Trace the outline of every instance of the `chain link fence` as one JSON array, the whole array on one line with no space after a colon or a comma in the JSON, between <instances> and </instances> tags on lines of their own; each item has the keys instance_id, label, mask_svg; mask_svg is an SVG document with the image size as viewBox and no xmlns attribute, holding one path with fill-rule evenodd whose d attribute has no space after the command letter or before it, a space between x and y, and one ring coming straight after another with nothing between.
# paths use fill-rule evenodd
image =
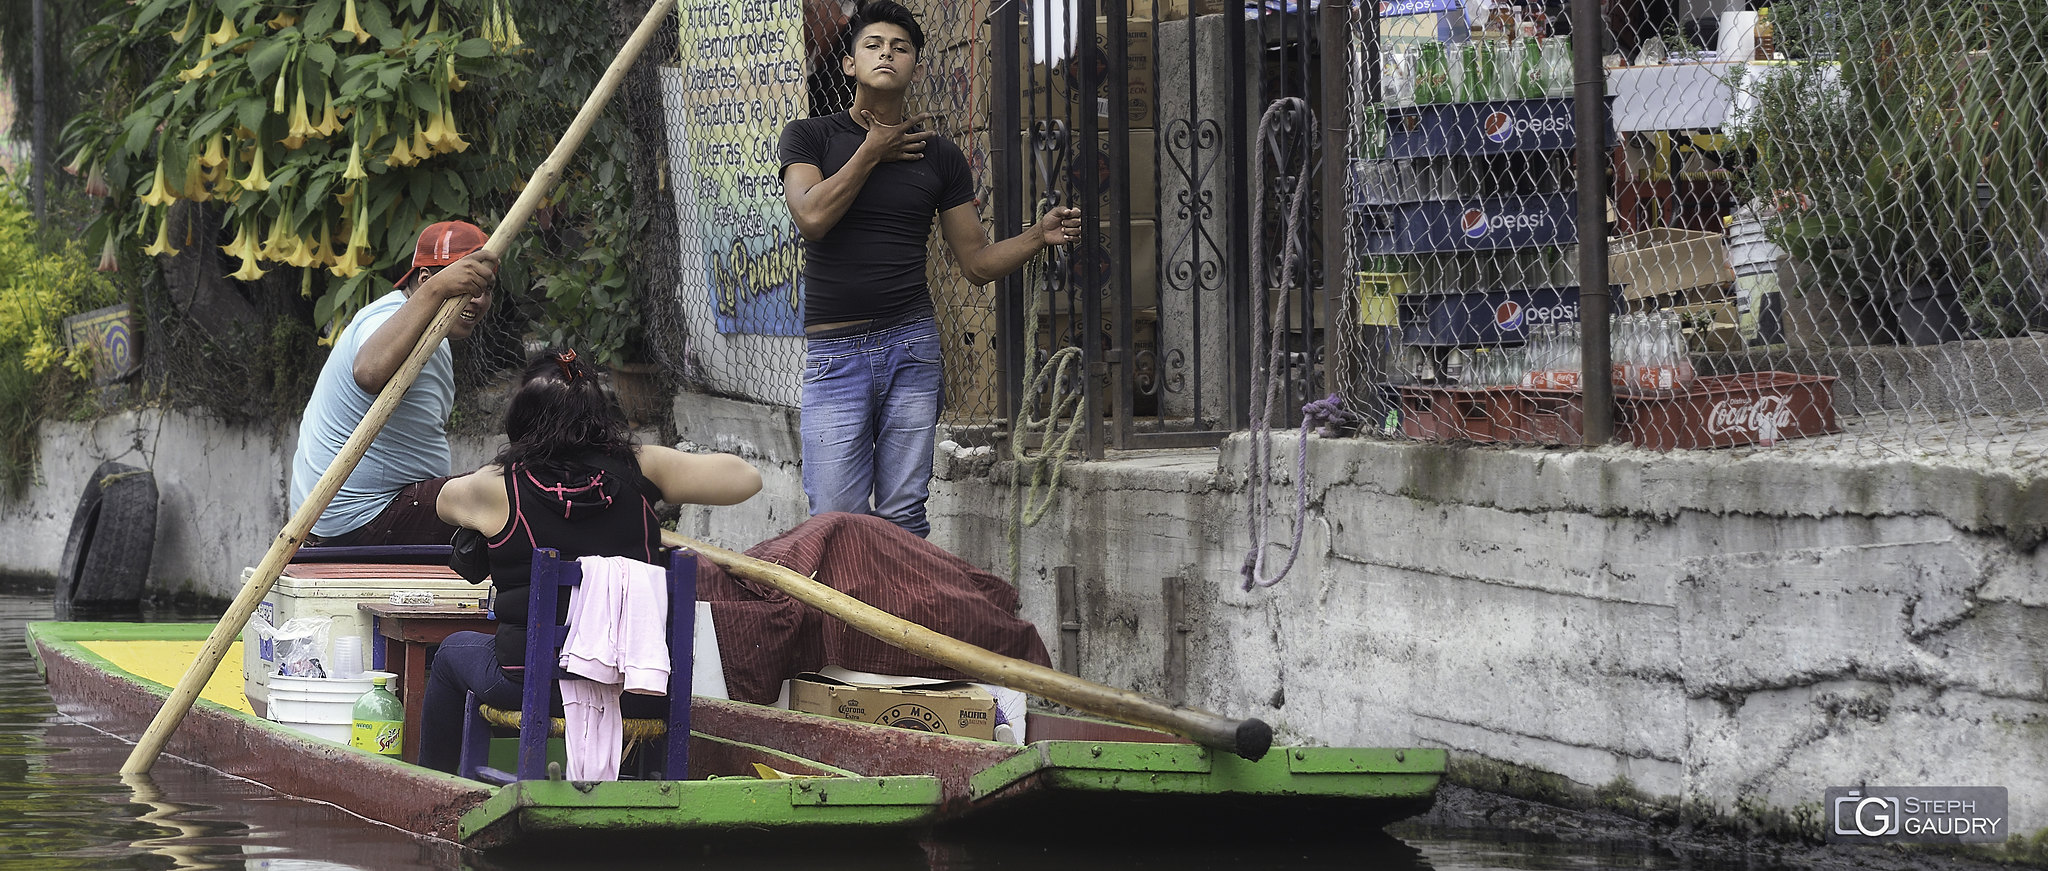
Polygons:
<instances>
[{"instance_id":1,"label":"chain link fence","mask_svg":"<svg viewBox=\"0 0 2048 871\"><path fill-rule=\"evenodd\" d=\"M1385 382L1357 378L1344 385L1351 400L1396 411L1367 430L1406 438L1574 445L1584 425L1584 381L1603 376L1614 386L1616 439L1657 449L1750 445L1882 457L1972 457L2022 467L2041 462L2048 256L2046 3L2034 2L1883 4L1861 0L1795 0L1771 4L1627 1L1606 4L1603 22L1572 23L1568 4L1401 0L1353 21L1354 77L1348 211L1358 324L1346 326L1345 352L1359 372L1384 364ZM1577 165L1571 51L1583 39L1598 39L1610 116L1600 168ZM1579 278L1578 186L1606 180L1608 287L1588 289ZM1616 315L1602 331L1580 319L1583 294L1605 292ZM1606 334L1609 372L1584 371L1580 348Z\"/></svg>"}]
</instances>

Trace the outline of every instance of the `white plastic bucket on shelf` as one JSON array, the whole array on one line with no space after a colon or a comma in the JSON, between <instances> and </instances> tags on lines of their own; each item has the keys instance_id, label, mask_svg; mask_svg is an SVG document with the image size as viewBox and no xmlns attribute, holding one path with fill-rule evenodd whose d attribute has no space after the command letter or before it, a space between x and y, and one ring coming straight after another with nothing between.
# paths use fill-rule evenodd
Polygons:
<instances>
[{"instance_id":1,"label":"white plastic bucket on shelf","mask_svg":"<svg viewBox=\"0 0 2048 871\"><path fill-rule=\"evenodd\" d=\"M1772 267L1785 252L1768 238L1763 222L1739 220L1730 225L1726 246L1729 265L1739 274L1746 267Z\"/></svg>"},{"instance_id":2,"label":"white plastic bucket on shelf","mask_svg":"<svg viewBox=\"0 0 2048 871\"><path fill-rule=\"evenodd\" d=\"M267 714L274 721L317 737L347 744L353 720L353 709L356 701L373 687L373 678L382 673L365 671L361 677L348 679L299 677L275 675L270 678Z\"/></svg>"}]
</instances>

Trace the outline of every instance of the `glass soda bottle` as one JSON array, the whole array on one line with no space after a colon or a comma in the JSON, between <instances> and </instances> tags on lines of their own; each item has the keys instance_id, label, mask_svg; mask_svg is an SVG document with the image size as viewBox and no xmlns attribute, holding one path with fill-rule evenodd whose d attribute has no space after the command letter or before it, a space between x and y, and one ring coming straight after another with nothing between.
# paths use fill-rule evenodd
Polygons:
<instances>
[{"instance_id":1,"label":"glass soda bottle","mask_svg":"<svg viewBox=\"0 0 2048 871\"><path fill-rule=\"evenodd\" d=\"M358 698L353 708L350 746L381 755L396 757L401 754L404 723L403 704L386 686L387 676L374 676L372 689Z\"/></svg>"}]
</instances>

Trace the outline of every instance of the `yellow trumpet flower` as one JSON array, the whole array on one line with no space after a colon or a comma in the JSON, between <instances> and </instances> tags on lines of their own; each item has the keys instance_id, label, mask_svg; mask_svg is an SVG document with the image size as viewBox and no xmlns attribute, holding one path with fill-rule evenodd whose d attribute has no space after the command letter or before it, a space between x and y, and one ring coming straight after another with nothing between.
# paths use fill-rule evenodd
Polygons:
<instances>
[{"instance_id":1,"label":"yellow trumpet flower","mask_svg":"<svg viewBox=\"0 0 2048 871\"><path fill-rule=\"evenodd\" d=\"M186 36L191 30L196 21L197 5L193 0L188 0L187 14L182 24L168 35L174 42L182 43Z\"/></svg>"},{"instance_id":2,"label":"yellow trumpet flower","mask_svg":"<svg viewBox=\"0 0 2048 871\"><path fill-rule=\"evenodd\" d=\"M237 185L243 189L260 192L268 190L270 185L264 163L265 153L259 141L254 149L254 154L248 174L242 178L235 180Z\"/></svg>"},{"instance_id":3,"label":"yellow trumpet flower","mask_svg":"<svg viewBox=\"0 0 2048 871\"><path fill-rule=\"evenodd\" d=\"M90 197L104 197L111 194L110 186L105 176L103 164L96 163L91 166L85 188L86 195Z\"/></svg>"},{"instance_id":4,"label":"yellow trumpet flower","mask_svg":"<svg viewBox=\"0 0 2048 871\"><path fill-rule=\"evenodd\" d=\"M63 168L68 175L75 176L85 170L89 152L89 148L81 146L76 153L72 161Z\"/></svg>"},{"instance_id":5,"label":"yellow trumpet flower","mask_svg":"<svg viewBox=\"0 0 2048 871\"><path fill-rule=\"evenodd\" d=\"M105 272L119 272L118 253L115 234L110 231L106 237L96 271Z\"/></svg>"},{"instance_id":6,"label":"yellow trumpet flower","mask_svg":"<svg viewBox=\"0 0 2048 871\"><path fill-rule=\"evenodd\" d=\"M455 69L455 57L452 52L445 55L445 69L448 91L460 91L467 87L467 82L458 75Z\"/></svg>"},{"instance_id":7,"label":"yellow trumpet flower","mask_svg":"<svg viewBox=\"0 0 2048 871\"><path fill-rule=\"evenodd\" d=\"M318 136L317 131L310 122L308 115L307 100L302 87L296 95L290 117L288 136L280 142L288 148L297 149L304 145L308 137Z\"/></svg>"},{"instance_id":8,"label":"yellow trumpet flower","mask_svg":"<svg viewBox=\"0 0 2048 871\"><path fill-rule=\"evenodd\" d=\"M177 77L179 81L190 82L210 75L210 68L213 62L211 57L202 57L195 65L179 73Z\"/></svg>"},{"instance_id":9,"label":"yellow trumpet flower","mask_svg":"<svg viewBox=\"0 0 2048 871\"><path fill-rule=\"evenodd\" d=\"M505 50L517 49L523 46L523 41L520 37L516 26L516 22L509 8L506 8L504 16Z\"/></svg>"},{"instance_id":10,"label":"yellow trumpet flower","mask_svg":"<svg viewBox=\"0 0 2048 871\"><path fill-rule=\"evenodd\" d=\"M153 180L153 184L148 192L140 198L140 202L147 206L157 207L168 205L177 198L170 192L165 184L164 173L161 157L159 157Z\"/></svg>"},{"instance_id":11,"label":"yellow trumpet flower","mask_svg":"<svg viewBox=\"0 0 2048 871\"><path fill-rule=\"evenodd\" d=\"M279 30L296 24L298 20L297 15L287 11L280 11L271 19L266 22L267 26L273 30Z\"/></svg>"},{"instance_id":12,"label":"yellow trumpet flower","mask_svg":"<svg viewBox=\"0 0 2048 871\"><path fill-rule=\"evenodd\" d=\"M250 223L246 220L239 225L237 234L232 241L220 247L223 253L233 255L240 251L251 239Z\"/></svg>"},{"instance_id":13,"label":"yellow trumpet flower","mask_svg":"<svg viewBox=\"0 0 2048 871\"><path fill-rule=\"evenodd\" d=\"M264 241L258 252L263 259L275 262L288 262L299 242L298 237L290 232L288 217L288 210L281 208L269 227Z\"/></svg>"},{"instance_id":14,"label":"yellow trumpet flower","mask_svg":"<svg viewBox=\"0 0 2048 871\"><path fill-rule=\"evenodd\" d=\"M266 274L266 270L259 268L257 264L261 257L255 234L249 231L246 220L238 238L243 240L238 250L230 253L241 258L241 267L228 276L243 281L256 281Z\"/></svg>"},{"instance_id":15,"label":"yellow trumpet flower","mask_svg":"<svg viewBox=\"0 0 2048 871\"><path fill-rule=\"evenodd\" d=\"M415 165L418 161L408 147L408 136L399 136L395 138L396 144L391 154L385 162L387 166L396 167L403 167Z\"/></svg>"},{"instance_id":16,"label":"yellow trumpet flower","mask_svg":"<svg viewBox=\"0 0 2048 871\"><path fill-rule=\"evenodd\" d=\"M320 230L308 247L309 266L325 268L333 266L337 261L332 250L332 237L330 218L323 216Z\"/></svg>"},{"instance_id":17,"label":"yellow trumpet flower","mask_svg":"<svg viewBox=\"0 0 2048 871\"><path fill-rule=\"evenodd\" d=\"M169 219L169 211L166 207L159 222L158 232L154 241L143 249L143 253L149 256L168 255L174 256L179 253L179 249L171 247L168 231Z\"/></svg>"},{"instance_id":18,"label":"yellow trumpet flower","mask_svg":"<svg viewBox=\"0 0 2048 871\"><path fill-rule=\"evenodd\" d=\"M503 50L503 25L504 19L502 11L497 0L489 0L490 11L481 28L481 36L491 43L501 51Z\"/></svg>"},{"instance_id":19,"label":"yellow trumpet flower","mask_svg":"<svg viewBox=\"0 0 2048 871\"><path fill-rule=\"evenodd\" d=\"M330 95L326 102L321 121L312 128L319 138L326 138L339 131L342 125L337 114L337 110Z\"/></svg>"},{"instance_id":20,"label":"yellow trumpet flower","mask_svg":"<svg viewBox=\"0 0 2048 871\"><path fill-rule=\"evenodd\" d=\"M207 183L207 179L198 154L193 154L188 157L184 186L181 194L183 198L197 202L205 202L211 199L212 195Z\"/></svg>"},{"instance_id":21,"label":"yellow trumpet flower","mask_svg":"<svg viewBox=\"0 0 2048 871\"><path fill-rule=\"evenodd\" d=\"M434 147L437 153L463 152L469 147L469 143L462 138L459 131L456 127L449 101L444 98L442 111L434 115L425 133L428 140Z\"/></svg>"},{"instance_id":22,"label":"yellow trumpet flower","mask_svg":"<svg viewBox=\"0 0 2048 871\"><path fill-rule=\"evenodd\" d=\"M369 40L371 35L361 27L357 13L355 0L346 0L344 10L344 17L341 30L352 34L352 41L365 42Z\"/></svg>"},{"instance_id":23,"label":"yellow trumpet flower","mask_svg":"<svg viewBox=\"0 0 2048 871\"><path fill-rule=\"evenodd\" d=\"M433 155L435 151L432 143L423 129L419 118L416 115L413 119L413 133L411 139L411 151L415 156L417 160L424 160Z\"/></svg>"},{"instance_id":24,"label":"yellow trumpet flower","mask_svg":"<svg viewBox=\"0 0 2048 871\"><path fill-rule=\"evenodd\" d=\"M352 180L360 180L368 177L363 165L361 144L359 140L352 142L349 159L342 178Z\"/></svg>"},{"instance_id":25,"label":"yellow trumpet flower","mask_svg":"<svg viewBox=\"0 0 2048 871\"><path fill-rule=\"evenodd\" d=\"M287 265L304 269L311 266L318 265L316 261L317 255L313 242L303 237L296 237L290 241L289 253L281 260Z\"/></svg>"},{"instance_id":26,"label":"yellow trumpet flower","mask_svg":"<svg viewBox=\"0 0 2048 871\"><path fill-rule=\"evenodd\" d=\"M221 165L226 159L224 133L216 133L208 142L206 147L199 159L202 165L210 169Z\"/></svg>"},{"instance_id":27,"label":"yellow trumpet flower","mask_svg":"<svg viewBox=\"0 0 2048 871\"><path fill-rule=\"evenodd\" d=\"M232 41L239 35L231 16L223 15L220 25L212 32L207 35L207 42L214 46L222 46Z\"/></svg>"},{"instance_id":28,"label":"yellow trumpet flower","mask_svg":"<svg viewBox=\"0 0 2048 871\"><path fill-rule=\"evenodd\" d=\"M286 104L285 95L288 76L286 72L289 68L289 64L280 65L278 77L274 90L272 106L271 110L273 114L282 115L286 113Z\"/></svg>"}]
</instances>

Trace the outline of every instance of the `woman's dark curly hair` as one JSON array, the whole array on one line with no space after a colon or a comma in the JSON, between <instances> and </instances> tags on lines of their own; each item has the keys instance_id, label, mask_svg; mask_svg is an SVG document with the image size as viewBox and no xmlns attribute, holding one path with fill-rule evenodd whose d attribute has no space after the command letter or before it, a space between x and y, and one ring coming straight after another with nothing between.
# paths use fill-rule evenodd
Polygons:
<instances>
[{"instance_id":1,"label":"woman's dark curly hair","mask_svg":"<svg viewBox=\"0 0 2048 871\"><path fill-rule=\"evenodd\" d=\"M504 469L516 464L542 467L561 464L590 453L600 453L628 460L635 458L635 442L626 420L614 397L601 385L595 372L570 349L550 349L535 356L525 368L520 387L514 392L505 414L505 433L510 443L492 461Z\"/></svg>"}]
</instances>

